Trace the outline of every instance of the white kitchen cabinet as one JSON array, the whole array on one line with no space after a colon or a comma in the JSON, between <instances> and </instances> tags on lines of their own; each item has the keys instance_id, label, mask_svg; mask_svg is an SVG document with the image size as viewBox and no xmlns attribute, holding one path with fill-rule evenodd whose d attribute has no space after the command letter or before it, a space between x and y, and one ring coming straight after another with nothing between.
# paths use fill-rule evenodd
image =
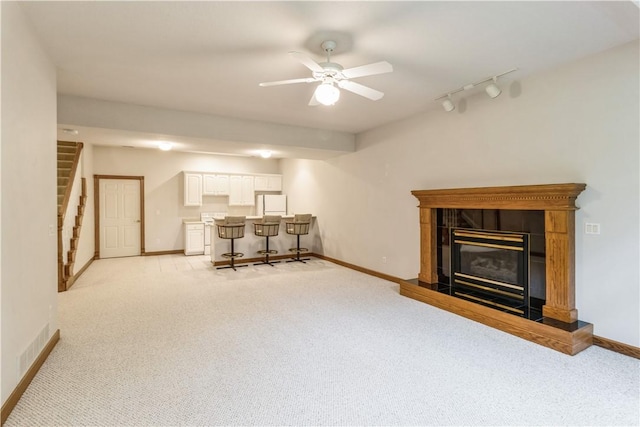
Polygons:
<instances>
[{"instance_id":1,"label":"white kitchen cabinet","mask_svg":"<svg viewBox=\"0 0 640 427\"><path fill-rule=\"evenodd\" d=\"M184 172L184 206L202 206L202 175L194 173Z\"/></svg>"},{"instance_id":2,"label":"white kitchen cabinet","mask_svg":"<svg viewBox=\"0 0 640 427\"><path fill-rule=\"evenodd\" d=\"M255 199L254 176L231 175L229 178L229 206L255 206Z\"/></svg>"},{"instance_id":3,"label":"white kitchen cabinet","mask_svg":"<svg viewBox=\"0 0 640 427\"><path fill-rule=\"evenodd\" d=\"M282 175L255 175L255 191L282 191Z\"/></svg>"},{"instance_id":4,"label":"white kitchen cabinet","mask_svg":"<svg viewBox=\"0 0 640 427\"><path fill-rule=\"evenodd\" d=\"M204 223L186 223L185 226L185 249L184 251L185 255L200 255L204 254L205 250L205 227Z\"/></svg>"},{"instance_id":5,"label":"white kitchen cabinet","mask_svg":"<svg viewBox=\"0 0 640 427\"><path fill-rule=\"evenodd\" d=\"M211 195L224 196L229 195L229 175L219 174L203 174L203 195Z\"/></svg>"}]
</instances>

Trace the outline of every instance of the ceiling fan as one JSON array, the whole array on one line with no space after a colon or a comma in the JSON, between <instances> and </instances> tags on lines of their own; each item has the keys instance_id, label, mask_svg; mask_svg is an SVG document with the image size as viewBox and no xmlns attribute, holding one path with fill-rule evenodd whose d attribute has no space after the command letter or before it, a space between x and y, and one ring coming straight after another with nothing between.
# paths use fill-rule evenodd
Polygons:
<instances>
[{"instance_id":1,"label":"ceiling fan","mask_svg":"<svg viewBox=\"0 0 640 427\"><path fill-rule=\"evenodd\" d=\"M383 61L366 65L345 69L340 64L331 62L331 54L336 46L336 41L324 41L321 45L327 56L326 62L318 63L304 54L295 51L289 52L290 55L312 71L312 77L259 83L259 86L264 87L298 83L306 83L321 82L317 87L309 103L311 107L319 104L332 105L339 99L340 93L338 87L375 101L383 97L384 93L352 81L349 79L392 72L393 68L390 63Z\"/></svg>"}]
</instances>

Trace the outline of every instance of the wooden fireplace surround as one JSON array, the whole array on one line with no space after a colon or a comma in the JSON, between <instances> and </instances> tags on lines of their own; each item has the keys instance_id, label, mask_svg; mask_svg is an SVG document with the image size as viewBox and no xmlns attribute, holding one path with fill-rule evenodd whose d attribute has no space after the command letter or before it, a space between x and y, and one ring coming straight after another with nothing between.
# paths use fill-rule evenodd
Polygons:
<instances>
[{"instance_id":1,"label":"wooden fireplace surround","mask_svg":"<svg viewBox=\"0 0 640 427\"><path fill-rule=\"evenodd\" d=\"M576 198L586 188L586 184L558 184L431 190L416 190L411 193L419 200L420 218L420 271L417 284L412 281L401 282L400 290L401 294L430 304L568 354L575 354L591 345L593 340L593 328L591 324L579 321L575 301L575 222ZM544 211L545 220L546 270L546 302L543 308L543 322L535 322L435 291L438 280L437 267L436 213L438 208L540 210Z\"/></svg>"}]
</instances>

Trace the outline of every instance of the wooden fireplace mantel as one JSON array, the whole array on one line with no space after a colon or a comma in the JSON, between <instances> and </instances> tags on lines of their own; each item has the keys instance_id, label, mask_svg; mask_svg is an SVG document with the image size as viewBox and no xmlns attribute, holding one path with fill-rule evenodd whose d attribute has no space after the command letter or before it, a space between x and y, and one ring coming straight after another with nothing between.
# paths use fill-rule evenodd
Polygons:
<instances>
[{"instance_id":1,"label":"wooden fireplace mantel","mask_svg":"<svg viewBox=\"0 0 640 427\"><path fill-rule=\"evenodd\" d=\"M575 202L579 194L586 188L586 184L557 184L493 187L426 190L417 190L411 192L420 202L420 208L454 208L477 209L507 209L530 210L577 210Z\"/></svg>"},{"instance_id":2,"label":"wooden fireplace mantel","mask_svg":"<svg viewBox=\"0 0 640 427\"><path fill-rule=\"evenodd\" d=\"M575 220L576 200L579 194L586 188L585 184L576 183L558 184L427 190L416 190L411 193L419 200L420 216L421 249L419 281L423 284L436 284L438 280L437 269L437 254L436 213L438 208L485 209L542 210L545 215L546 275L546 302L543 308L543 316L551 322L559 321L569 325L578 321L578 314L575 305ZM582 330L573 335L567 344L571 348L561 345L547 345L562 351L573 354L591 344L591 336L589 331ZM488 308L481 306L477 309L472 305L448 301L443 304L434 304L451 311L480 320L476 317L468 315L469 310L478 310L483 318L491 314ZM401 294L408 296L415 297L416 289L401 288ZM426 301L422 298L415 298L431 304L447 295L431 295L435 300ZM549 337L531 340L544 344ZM530 332L515 333L526 338ZM578 335L580 336L580 343L572 340ZM422 287L426 292L430 289Z\"/></svg>"}]
</instances>

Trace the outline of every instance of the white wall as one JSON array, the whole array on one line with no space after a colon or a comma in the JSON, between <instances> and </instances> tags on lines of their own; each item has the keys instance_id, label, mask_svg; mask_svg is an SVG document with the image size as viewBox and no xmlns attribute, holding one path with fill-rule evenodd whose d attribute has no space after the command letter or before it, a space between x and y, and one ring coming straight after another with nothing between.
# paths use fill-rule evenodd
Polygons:
<instances>
[{"instance_id":1,"label":"white wall","mask_svg":"<svg viewBox=\"0 0 640 427\"><path fill-rule=\"evenodd\" d=\"M57 305L56 128L56 73L53 65L42 49L23 13L19 2L1 2L2 109L1 207L1 287L2 301L1 324L2 332L1 355L2 363L1 393L3 405L18 383L17 359L49 322L48 340L58 327L56 317ZM36 355L42 349L38 346Z\"/></svg>"},{"instance_id":2,"label":"white wall","mask_svg":"<svg viewBox=\"0 0 640 427\"><path fill-rule=\"evenodd\" d=\"M286 191L297 204L295 210L307 210L317 214L326 255L398 277L415 278L419 270L419 232L417 200L410 194L410 190L465 187L583 182L588 186L576 203L582 208L576 212L576 294L579 319L594 323L596 335L640 347L639 210L639 155L640 127L639 44L635 42L511 84L500 97L491 100L482 92L461 101L454 113L445 113L437 104L425 114L380 128L358 136L356 152L329 161L285 160L282 164ZM585 221L601 223L602 235L584 235Z\"/></svg>"},{"instance_id":3,"label":"white wall","mask_svg":"<svg viewBox=\"0 0 640 427\"><path fill-rule=\"evenodd\" d=\"M165 152L149 149L118 148L101 146L94 146L93 168L96 175L115 175L144 176L145 196L145 252L179 250L184 249L183 218L199 218L200 212L220 212L227 211L231 214L249 215L254 213L251 209L242 207L227 208L228 197L204 197L202 207L184 207L184 194L183 171L242 173L280 173L280 160L248 157L237 157L178 152Z\"/></svg>"}]
</instances>

